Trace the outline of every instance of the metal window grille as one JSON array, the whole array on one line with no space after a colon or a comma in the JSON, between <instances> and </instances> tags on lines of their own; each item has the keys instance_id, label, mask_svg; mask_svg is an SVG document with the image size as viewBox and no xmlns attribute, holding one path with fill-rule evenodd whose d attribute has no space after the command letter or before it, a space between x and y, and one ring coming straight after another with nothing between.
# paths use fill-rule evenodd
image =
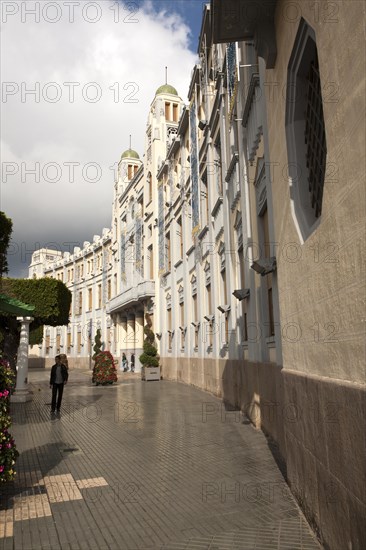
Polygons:
<instances>
[{"instance_id":1,"label":"metal window grille","mask_svg":"<svg viewBox=\"0 0 366 550\"><path fill-rule=\"evenodd\" d=\"M308 171L308 175L309 191L311 195L311 204L317 218L321 215L323 191L325 176L327 151L322 101L319 67L317 53L311 62L307 80L306 109L305 129L306 159Z\"/></svg>"}]
</instances>

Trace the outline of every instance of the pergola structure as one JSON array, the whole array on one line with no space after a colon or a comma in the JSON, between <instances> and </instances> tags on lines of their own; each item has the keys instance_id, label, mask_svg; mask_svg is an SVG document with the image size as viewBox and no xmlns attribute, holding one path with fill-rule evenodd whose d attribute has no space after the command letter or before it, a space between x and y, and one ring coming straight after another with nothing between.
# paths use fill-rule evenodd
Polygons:
<instances>
[{"instance_id":1,"label":"pergola structure","mask_svg":"<svg viewBox=\"0 0 366 550\"><path fill-rule=\"evenodd\" d=\"M28 388L28 357L29 335L29 324L33 321L33 317L30 316L35 308L35 306L27 304L3 294L0 294L0 313L4 312L17 317L17 320L21 323L20 340L17 357L17 376L15 392L11 397L11 402L24 402L32 400Z\"/></svg>"}]
</instances>

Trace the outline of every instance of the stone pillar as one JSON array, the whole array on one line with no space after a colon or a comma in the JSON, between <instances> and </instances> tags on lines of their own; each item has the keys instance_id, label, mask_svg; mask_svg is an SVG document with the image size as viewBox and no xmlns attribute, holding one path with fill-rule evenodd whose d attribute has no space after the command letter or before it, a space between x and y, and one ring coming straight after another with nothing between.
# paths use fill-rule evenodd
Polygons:
<instances>
[{"instance_id":1,"label":"stone pillar","mask_svg":"<svg viewBox=\"0 0 366 550\"><path fill-rule=\"evenodd\" d=\"M20 340L17 357L17 376L15 392L11 397L11 402L16 403L22 403L33 400L28 388L28 360L29 338L29 326L33 319L32 317L17 317L17 320L21 322Z\"/></svg>"},{"instance_id":2,"label":"stone pillar","mask_svg":"<svg viewBox=\"0 0 366 550\"><path fill-rule=\"evenodd\" d=\"M131 354L134 353L135 347L135 317L134 313L129 313L127 319L127 349L128 353L126 353L128 361L129 367L130 369L130 364Z\"/></svg>"},{"instance_id":3,"label":"stone pillar","mask_svg":"<svg viewBox=\"0 0 366 550\"><path fill-rule=\"evenodd\" d=\"M135 372L141 372L141 364L139 360L139 356L143 353L144 329L144 312L137 312L135 320Z\"/></svg>"},{"instance_id":4,"label":"stone pillar","mask_svg":"<svg viewBox=\"0 0 366 550\"><path fill-rule=\"evenodd\" d=\"M126 350L127 352L127 317L120 315L119 336L118 334L119 340L119 361L120 367L121 369L121 363L123 351L127 355Z\"/></svg>"}]
</instances>

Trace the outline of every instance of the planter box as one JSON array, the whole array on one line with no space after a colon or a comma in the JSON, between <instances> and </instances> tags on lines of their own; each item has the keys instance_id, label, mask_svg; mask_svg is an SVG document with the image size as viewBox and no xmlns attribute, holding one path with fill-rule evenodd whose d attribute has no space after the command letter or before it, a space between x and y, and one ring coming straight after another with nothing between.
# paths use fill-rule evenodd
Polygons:
<instances>
[{"instance_id":1,"label":"planter box","mask_svg":"<svg viewBox=\"0 0 366 550\"><path fill-rule=\"evenodd\" d=\"M149 381L156 380L160 380L160 367L142 367L141 372L141 374L142 380Z\"/></svg>"}]
</instances>

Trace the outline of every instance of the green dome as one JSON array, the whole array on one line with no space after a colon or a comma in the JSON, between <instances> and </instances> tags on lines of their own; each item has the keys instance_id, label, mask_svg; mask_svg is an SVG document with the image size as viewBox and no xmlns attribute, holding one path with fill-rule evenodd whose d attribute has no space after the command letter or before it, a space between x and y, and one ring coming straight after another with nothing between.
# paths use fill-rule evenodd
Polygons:
<instances>
[{"instance_id":1,"label":"green dome","mask_svg":"<svg viewBox=\"0 0 366 550\"><path fill-rule=\"evenodd\" d=\"M140 158L137 152L131 149L127 149L129 150L124 151L121 156L121 160L123 158L129 158L140 159Z\"/></svg>"},{"instance_id":2,"label":"green dome","mask_svg":"<svg viewBox=\"0 0 366 550\"><path fill-rule=\"evenodd\" d=\"M164 94L170 94L178 96L178 93L174 87L168 84L164 84L158 88L155 95Z\"/></svg>"}]
</instances>

